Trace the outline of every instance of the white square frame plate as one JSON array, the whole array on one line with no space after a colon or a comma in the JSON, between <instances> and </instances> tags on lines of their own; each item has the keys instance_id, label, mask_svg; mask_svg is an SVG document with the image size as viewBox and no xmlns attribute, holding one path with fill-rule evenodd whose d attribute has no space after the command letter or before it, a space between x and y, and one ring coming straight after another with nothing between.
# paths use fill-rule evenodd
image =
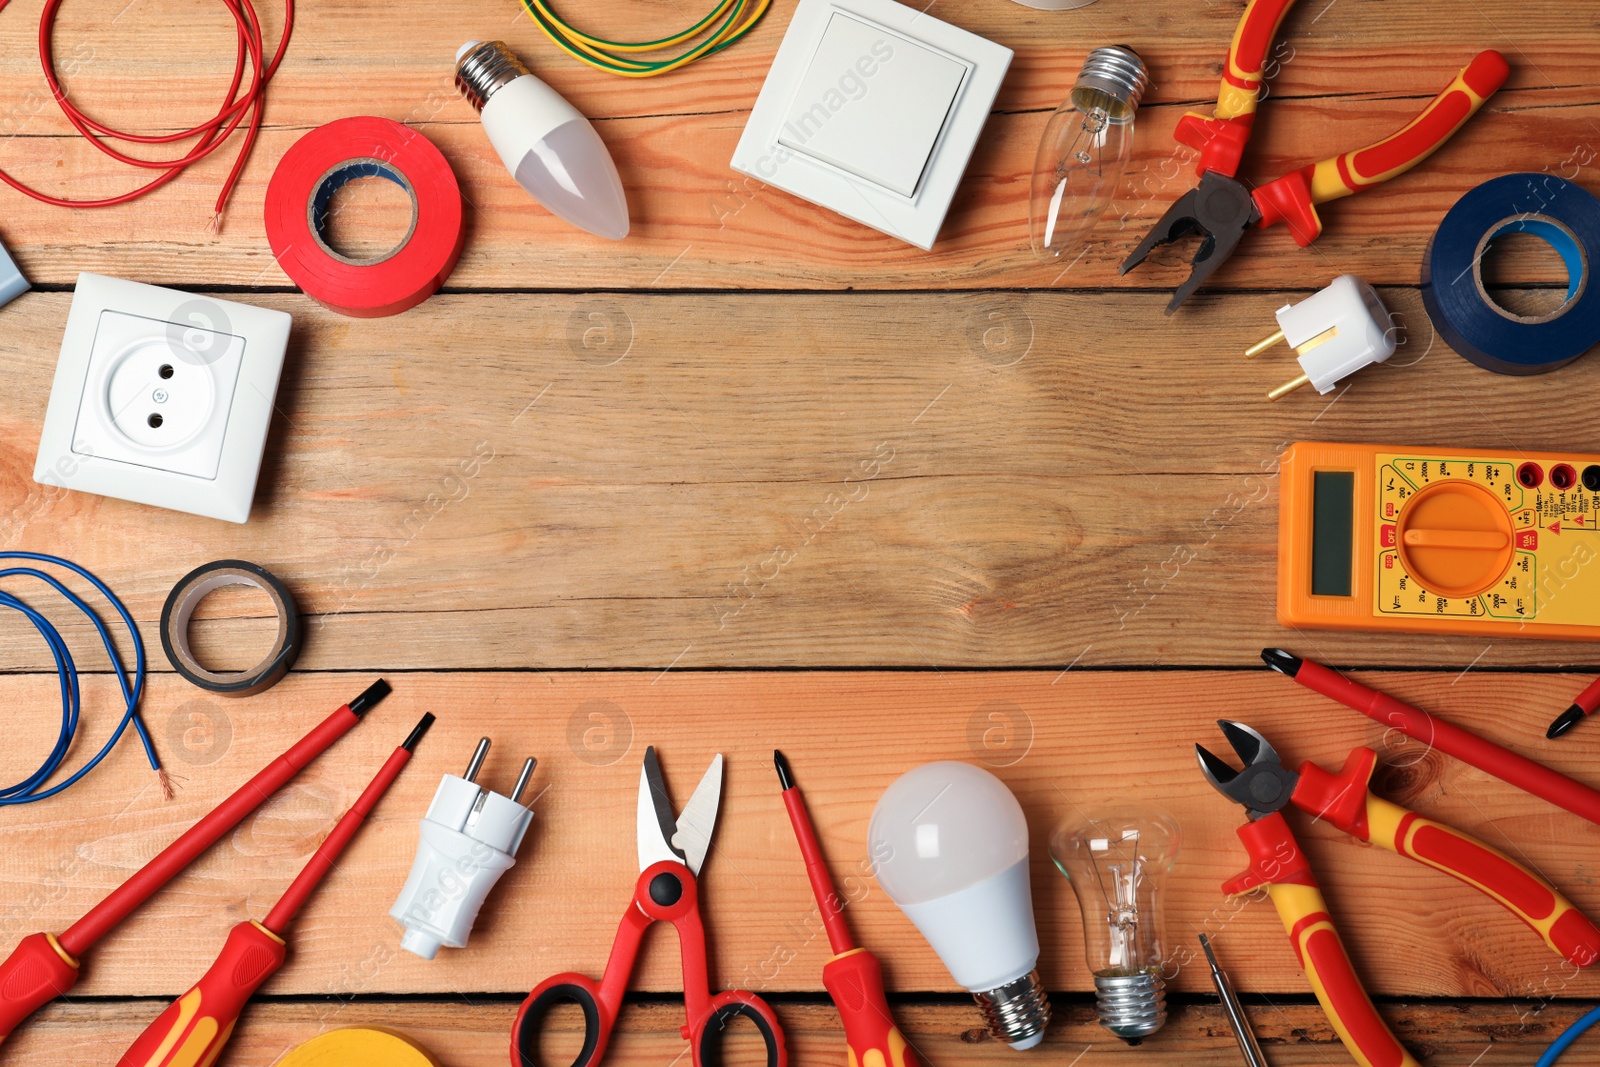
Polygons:
<instances>
[{"instance_id":1,"label":"white square frame plate","mask_svg":"<svg viewBox=\"0 0 1600 1067\"><path fill-rule=\"evenodd\" d=\"M1012 50L891 0L801 0L733 155L733 169L928 251L933 246L1013 56ZM838 149L816 155L791 145L797 138L784 130L793 115L806 109L798 98L829 28L840 15L965 69L931 149L931 155L911 193L903 174L885 185L842 166ZM892 63L870 63L860 78L870 95L872 78L894 77ZM858 98L843 94L837 107L831 99L816 102L836 116ZM948 69L947 64L932 62L923 69ZM882 136L893 138L899 132L886 127Z\"/></svg>"},{"instance_id":2,"label":"white square frame plate","mask_svg":"<svg viewBox=\"0 0 1600 1067\"><path fill-rule=\"evenodd\" d=\"M78 279L52 387L33 476L37 482L238 523L248 520L289 337L291 317L286 313L83 272ZM119 366L149 357L152 350L165 351L204 398L203 410L188 420L193 430L173 446L160 446L121 425L109 413L111 384ZM182 400L175 386L163 402Z\"/></svg>"}]
</instances>

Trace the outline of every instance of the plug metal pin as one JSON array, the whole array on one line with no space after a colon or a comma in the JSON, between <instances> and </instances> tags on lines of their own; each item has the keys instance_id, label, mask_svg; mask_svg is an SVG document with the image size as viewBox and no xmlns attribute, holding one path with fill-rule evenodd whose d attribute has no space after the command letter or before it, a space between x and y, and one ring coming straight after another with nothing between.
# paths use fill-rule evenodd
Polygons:
<instances>
[{"instance_id":1,"label":"plug metal pin","mask_svg":"<svg viewBox=\"0 0 1600 1067\"><path fill-rule=\"evenodd\" d=\"M491 739L487 737L482 737L470 761L464 777L468 781L475 783L491 746Z\"/></svg>"},{"instance_id":2,"label":"plug metal pin","mask_svg":"<svg viewBox=\"0 0 1600 1067\"><path fill-rule=\"evenodd\" d=\"M531 757L526 760L518 778L511 799L515 802L520 804L538 763L537 758Z\"/></svg>"},{"instance_id":3,"label":"plug metal pin","mask_svg":"<svg viewBox=\"0 0 1600 1067\"><path fill-rule=\"evenodd\" d=\"M1255 358L1285 340L1285 331L1279 330L1253 345L1245 350L1245 359Z\"/></svg>"}]
</instances>

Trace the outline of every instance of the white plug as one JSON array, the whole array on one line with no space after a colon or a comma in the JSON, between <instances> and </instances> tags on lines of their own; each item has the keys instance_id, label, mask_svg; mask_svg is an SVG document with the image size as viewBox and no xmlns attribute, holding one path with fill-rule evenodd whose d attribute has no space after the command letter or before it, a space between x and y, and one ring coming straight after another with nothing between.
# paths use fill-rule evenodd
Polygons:
<instances>
[{"instance_id":1,"label":"white plug","mask_svg":"<svg viewBox=\"0 0 1600 1067\"><path fill-rule=\"evenodd\" d=\"M538 761L527 759L510 798L476 786L476 779L490 746L490 739L482 738L464 777L445 775L421 823L418 849L409 878L389 914L407 929L400 942L404 949L431 961L441 947L464 948L486 898L503 873L515 864L515 857L530 826L533 812L519 803Z\"/></svg>"},{"instance_id":2,"label":"white plug","mask_svg":"<svg viewBox=\"0 0 1600 1067\"><path fill-rule=\"evenodd\" d=\"M1280 330L1245 351L1250 359L1284 341L1296 351L1303 374L1269 392L1266 396L1273 401L1309 383L1321 394L1329 393L1342 379L1372 364L1386 361L1397 348L1390 314L1372 287L1352 274L1337 277L1327 287L1297 304L1285 305L1275 313Z\"/></svg>"}]
</instances>

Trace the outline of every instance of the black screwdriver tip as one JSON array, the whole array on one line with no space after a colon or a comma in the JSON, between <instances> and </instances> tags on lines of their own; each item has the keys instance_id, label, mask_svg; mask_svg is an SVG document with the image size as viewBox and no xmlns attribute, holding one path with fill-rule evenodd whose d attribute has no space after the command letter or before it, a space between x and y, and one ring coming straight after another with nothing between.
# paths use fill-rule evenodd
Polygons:
<instances>
[{"instance_id":1,"label":"black screwdriver tip","mask_svg":"<svg viewBox=\"0 0 1600 1067\"><path fill-rule=\"evenodd\" d=\"M1303 662L1300 658L1295 656L1280 648L1264 648L1260 654L1261 658L1265 664L1274 670L1291 678L1296 676Z\"/></svg>"},{"instance_id":2,"label":"black screwdriver tip","mask_svg":"<svg viewBox=\"0 0 1600 1067\"><path fill-rule=\"evenodd\" d=\"M405 750L414 752L417 745L436 720L434 715L426 712L422 718L401 746Z\"/></svg>"},{"instance_id":3,"label":"black screwdriver tip","mask_svg":"<svg viewBox=\"0 0 1600 1067\"><path fill-rule=\"evenodd\" d=\"M362 716L386 697L392 692L392 688L385 680L380 678L355 698L350 701L347 705L352 712L358 716Z\"/></svg>"},{"instance_id":4,"label":"black screwdriver tip","mask_svg":"<svg viewBox=\"0 0 1600 1067\"><path fill-rule=\"evenodd\" d=\"M786 791L794 787L791 768L786 758L781 751L774 750L774 763L781 786Z\"/></svg>"},{"instance_id":5,"label":"black screwdriver tip","mask_svg":"<svg viewBox=\"0 0 1600 1067\"><path fill-rule=\"evenodd\" d=\"M1547 730L1547 739L1555 739L1570 731L1575 725L1585 717L1585 711L1580 705L1574 704L1567 709L1552 722Z\"/></svg>"}]
</instances>

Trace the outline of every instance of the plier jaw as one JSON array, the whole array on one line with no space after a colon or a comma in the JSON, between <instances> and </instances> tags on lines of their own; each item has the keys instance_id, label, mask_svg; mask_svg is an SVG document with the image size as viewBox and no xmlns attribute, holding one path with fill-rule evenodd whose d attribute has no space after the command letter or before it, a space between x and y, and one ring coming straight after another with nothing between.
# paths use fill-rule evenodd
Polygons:
<instances>
[{"instance_id":1,"label":"plier jaw","mask_svg":"<svg viewBox=\"0 0 1600 1067\"><path fill-rule=\"evenodd\" d=\"M1250 190L1240 180L1215 171L1205 171L1197 186L1175 201L1119 269L1119 274L1125 274L1142 263L1154 249L1194 233L1200 234L1201 240L1193 256L1190 275L1175 291L1165 311L1169 316L1200 287L1232 253L1247 229L1260 223L1262 215Z\"/></svg>"},{"instance_id":2,"label":"plier jaw","mask_svg":"<svg viewBox=\"0 0 1600 1067\"><path fill-rule=\"evenodd\" d=\"M1245 807L1251 822L1282 810L1289 805L1301 776L1282 765L1280 758L1271 745L1259 732L1242 723L1218 719L1218 725L1244 765L1243 770L1235 770L1229 763L1200 745L1195 745L1199 765L1204 776L1219 792Z\"/></svg>"}]
</instances>

